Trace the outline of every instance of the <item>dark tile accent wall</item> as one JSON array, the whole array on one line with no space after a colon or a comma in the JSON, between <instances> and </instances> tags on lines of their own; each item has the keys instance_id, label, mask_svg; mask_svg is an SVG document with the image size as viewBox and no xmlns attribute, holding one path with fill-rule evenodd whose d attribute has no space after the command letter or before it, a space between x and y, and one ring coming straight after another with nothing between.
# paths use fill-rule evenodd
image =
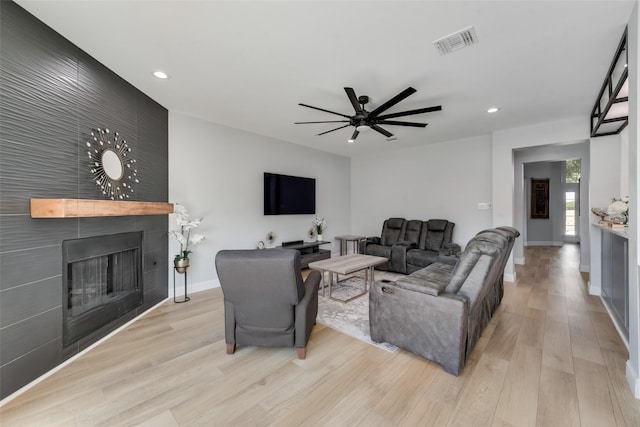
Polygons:
<instances>
[{"instance_id":1,"label":"dark tile accent wall","mask_svg":"<svg viewBox=\"0 0 640 427\"><path fill-rule=\"evenodd\" d=\"M130 145L137 162L141 183L136 186L133 201L168 201L168 111L14 3L2 0L0 4L0 399L7 396L167 297L168 281L168 219L165 215L71 219L31 219L29 211L30 198L103 198L89 171L85 143L92 128L105 127L120 132ZM62 349L62 273L61 240L144 230L144 305L68 348Z\"/></svg>"}]
</instances>

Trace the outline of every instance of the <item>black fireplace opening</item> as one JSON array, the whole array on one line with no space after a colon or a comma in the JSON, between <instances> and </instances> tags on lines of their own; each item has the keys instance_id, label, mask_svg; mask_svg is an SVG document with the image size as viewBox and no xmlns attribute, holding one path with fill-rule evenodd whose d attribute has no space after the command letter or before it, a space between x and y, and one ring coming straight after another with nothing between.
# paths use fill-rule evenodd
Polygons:
<instances>
[{"instance_id":1,"label":"black fireplace opening","mask_svg":"<svg viewBox=\"0 0 640 427\"><path fill-rule=\"evenodd\" d=\"M63 241L63 346L67 347L143 304L143 276L142 272L143 232L139 231Z\"/></svg>"}]
</instances>

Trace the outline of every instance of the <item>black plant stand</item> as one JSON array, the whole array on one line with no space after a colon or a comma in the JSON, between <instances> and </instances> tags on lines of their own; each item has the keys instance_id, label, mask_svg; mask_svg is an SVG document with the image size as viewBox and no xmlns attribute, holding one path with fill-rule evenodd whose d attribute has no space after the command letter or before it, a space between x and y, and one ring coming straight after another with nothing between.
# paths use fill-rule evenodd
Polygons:
<instances>
[{"instance_id":1,"label":"black plant stand","mask_svg":"<svg viewBox=\"0 0 640 427\"><path fill-rule=\"evenodd\" d=\"M174 267L173 288L174 293L173 300L174 298L174 303L184 303L190 301L190 299L187 295L187 268L185 268L184 275L184 299L180 301L176 299L176 272L178 267Z\"/></svg>"}]
</instances>

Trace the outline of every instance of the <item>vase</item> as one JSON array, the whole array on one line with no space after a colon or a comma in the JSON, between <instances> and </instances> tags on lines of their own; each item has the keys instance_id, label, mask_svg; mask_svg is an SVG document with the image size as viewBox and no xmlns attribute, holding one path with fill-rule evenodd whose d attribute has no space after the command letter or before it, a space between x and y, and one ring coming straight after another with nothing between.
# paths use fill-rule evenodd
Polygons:
<instances>
[{"instance_id":1,"label":"vase","mask_svg":"<svg viewBox=\"0 0 640 427\"><path fill-rule=\"evenodd\" d=\"M182 258L178 260L174 260L174 267L179 274L184 274L189 266L189 258Z\"/></svg>"},{"instance_id":2,"label":"vase","mask_svg":"<svg viewBox=\"0 0 640 427\"><path fill-rule=\"evenodd\" d=\"M323 235L321 234L317 234L317 241L322 241L323 239Z\"/></svg>"}]
</instances>

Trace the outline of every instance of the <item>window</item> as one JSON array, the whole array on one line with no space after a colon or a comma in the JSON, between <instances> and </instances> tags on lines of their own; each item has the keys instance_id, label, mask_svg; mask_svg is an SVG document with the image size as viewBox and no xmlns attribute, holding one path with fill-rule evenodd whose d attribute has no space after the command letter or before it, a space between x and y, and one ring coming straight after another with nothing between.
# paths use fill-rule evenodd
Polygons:
<instances>
[{"instance_id":1,"label":"window","mask_svg":"<svg viewBox=\"0 0 640 427\"><path fill-rule=\"evenodd\" d=\"M581 171L581 162L580 158L575 160L566 160L566 166L565 183L579 183L580 179Z\"/></svg>"},{"instance_id":2,"label":"window","mask_svg":"<svg viewBox=\"0 0 640 427\"><path fill-rule=\"evenodd\" d=\"M570 236L576 236L576 193L572 191L566 191L565 194L565 235Z\"/></svg>"},{"instance_id":3,"label":"window","mask_svg":"<svg viewBox=\"0 0 640 427\"><path fill-rule=\"evenodd\" d=\"M565 219L564 234L578 239L579 231L579 206L581 170L581 159L576 159L574 160L567 160L565 163L565 181L564 185L565 199Z\"/></svg>"}]
</instances>

